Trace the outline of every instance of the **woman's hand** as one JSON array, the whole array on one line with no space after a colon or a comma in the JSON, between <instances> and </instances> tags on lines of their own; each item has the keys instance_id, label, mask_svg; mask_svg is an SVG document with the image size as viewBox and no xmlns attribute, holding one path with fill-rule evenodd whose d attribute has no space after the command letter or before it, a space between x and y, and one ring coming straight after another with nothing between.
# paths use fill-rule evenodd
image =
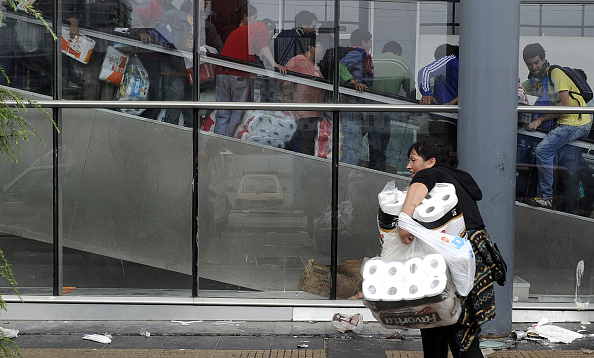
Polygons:
<instances>
[{"instance_id":1,"label":"woman's hand","mask_svg":"<svg viewBox=\"0 0 594 358\"><path fill-rule=\"evenodd\" d=\"M401 240L404 244L411 244L414 239L414 235L413 235L407 231L401 228L398 228L398 232Z\"/></svg>"}]
</instances>

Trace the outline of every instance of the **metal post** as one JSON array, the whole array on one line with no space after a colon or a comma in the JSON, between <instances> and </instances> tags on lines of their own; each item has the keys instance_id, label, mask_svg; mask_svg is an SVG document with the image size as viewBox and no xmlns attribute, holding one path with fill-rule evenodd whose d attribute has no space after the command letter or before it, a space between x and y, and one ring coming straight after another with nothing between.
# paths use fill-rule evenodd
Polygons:
<instances>
[{"instance_id":1,"label":"metal post","mask_svg":"<svg viewBox=\"0 0 594 358\"><path fill-rule=\"evenodd\" d=\"M332 173L331 222L331 272L330 299L335 300L337 289L337 277L338 223L338 186L339 164L339 111L333 111L333 125L332 156ZM340 0L335 0L334 4L335 8L334 15L334 54L333 58L334 68L333 99L333 103L339 103L339 68L338 64L339 60L340 31L339 27L340 19Z\"/></svg>"},{"instance_id":2,"label":"metal post","mask_svg":"<svg viewBox=\"0 0 594 358\"><path fill-rule=\"evenodd\" d=\"M483 191L483 198L479 206L488 231L493 241L497 243L508 266L507 284L503 287L496 285L497 307L497 318L483 327L483 333L505 334L511 331L512 313L514 233L516 139L517 121L517 97L516 93L518 73L520 0L462 0L460 8L460 68L458 138L458 151L460 158L460 168L471 173Z\"/></svg>"}]
</instances>

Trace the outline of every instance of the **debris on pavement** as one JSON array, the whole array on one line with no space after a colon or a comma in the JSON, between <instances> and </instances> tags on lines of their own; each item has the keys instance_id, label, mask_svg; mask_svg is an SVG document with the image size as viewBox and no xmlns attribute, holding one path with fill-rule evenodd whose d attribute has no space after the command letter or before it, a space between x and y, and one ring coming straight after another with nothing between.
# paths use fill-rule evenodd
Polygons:
<instances>
[{"instance_id":1,"label":"debris on pavement","mask_svg":"<svg viewBox=\"0 0 594 358\"><path fill-rule=\"evenodd\" d=\"M354 315L347 315L339 313L335 313L332 319L332 324L339 332L344 333L348 331L351 331L355 333L360 333L363 329L363 322L361 314L358 313Z\"/></svg>"},{"instance_id":2,"label":"debris on pavement","mask_svg":"<svg viewBox=\"0 0 594 358\"><path fill-rule=\"evenodd\" d=\"M303 344L299 344L298 343L297 348L308 348L309 346L308 344L302 343Z\"/></svg>"},{"instance_id":3,"label":"debris on pavement","mask_svg":"<svg viewBox=\"0 0 594 358\"><path fill-rule=\"evenodd\" d=\"M1 327L0 328L0 338L13 338L18 337L19 330L15 329L9 329Z\"/></svg>"},{"instance_id":4,"label":"debris on pavement","mask_svg":"<svg viewBox=\"0 0 594 358\"><path fill-rule=\"evenodd\" d=\"M82 339L85 340L89 340L100 343L107 344L111 343L111 338L114 338L110 335L90 334L85 334Z\"/></svg>"},{"instance_id":5,"label":"debris on pavement","mask_svg":"<svg viewBox=\"0 0 594 358\"><path fill-rule=\"evenodd\" d=\"M237 326L238 327L240 323L245 323L245 321L239 321L227 320L223 320L221 321L215 321L214 324L217 325L228 325L228 324Z\"/></svg>"},{"instance_id":6,"label":"debris on pavement","mask_svg":"<svg viewBox=\"0 0 594 358\"><path fill-rule=\"evenodd\" d=\"M570 344L576 339L582 338L584 336L582 334L557 326L551 324L547 318L542 318L538 323L529 328L527 332L528 336L534 337L538 337L548 339L552 343L563 343Z\"/></svg>"},{"instance_id":7,"label":"debris on pavement","mask_svg":"<svg viewBox=\"0 0 594 358\"><path fill-rule=\"evenodd\" d=\"M405 339L405 335L400 331L396 331L388 335L387 339L396 339L403 340Z\"/></svg>"},{"instance_id":8,"label":"debris on pavement","mask_svg":"<svg viewBox=\"0 0 594 358\"><path fill-rule=\"evenodd\" d=\"M150 332L143 330L140 332L141 337L142 336L144 336L148 338L151 335Z\"/></svg>"},{"instance_id":9,"label":"debris on pavement","mask_svg":"<svg viewBox=\"0 0 594 358\"><path fill-rule=\"evenodd\" d=\"M189 325L193 323L200 323L204 322L201 320L187 321L175 320L171 320L172 323L175 323L183 325Z\"/></svg>"},{"instance_id":10,"label":"debris on pavement","mask_svg":"<svg viewBox=\"0 0 594 358\"><path fill-rule=\"evenodd\" d=\"M527 333L524 331L512 331L511 335L514 340L517 341L523 340L527 337Z\"/></svg>"}]
</instances>

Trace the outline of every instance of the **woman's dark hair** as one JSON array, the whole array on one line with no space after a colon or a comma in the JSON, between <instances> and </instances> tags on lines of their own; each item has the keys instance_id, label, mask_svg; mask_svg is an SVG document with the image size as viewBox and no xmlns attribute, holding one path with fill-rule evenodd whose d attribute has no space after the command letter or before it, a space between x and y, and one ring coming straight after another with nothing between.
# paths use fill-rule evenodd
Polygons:
<instances>
[{"instance_id":1,"label":"woman's dark hair","mask_svg":"<svg viewBox=\"0 0 594 358\"><path fill-rule=\"evenodd\" d=\"M407 156L410 156L413 150L426 161L432 158L436 160L436 165L441 165L456 168L458 164L458 160L457 153L453 151L440 140L436 138L426 138L412 144L408 151Z\"/></svg>"},{"instance_id":2,"label":"woman's dark hair","mask_svg":"<svg viewBox=\"0 0 594 358\"><path fill-rule=\"evenodd\" d=\"M246 1L242 1L239 5L239 6L233 9L231 22L235 25L239 26L245 15L249 16L253 14L253 13L257 13L257 9L252 5L247 3Z\"/></svg>"}]
</instances>

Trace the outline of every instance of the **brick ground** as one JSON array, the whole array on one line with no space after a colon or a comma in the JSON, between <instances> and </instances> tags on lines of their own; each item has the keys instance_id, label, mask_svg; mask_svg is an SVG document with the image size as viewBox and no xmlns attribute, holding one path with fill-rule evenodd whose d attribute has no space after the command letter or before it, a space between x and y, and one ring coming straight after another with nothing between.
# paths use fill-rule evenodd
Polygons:
<instances>
[{"instance_id":1,"label":"brick ground","mask_svg":"<svg viewBox=\"0 0 594 358\"><path fill-rule=\"evenodd\" d=\"M204 358L324 358L327 356L325 350L310 350L306 349L294 350L173 350L151 349L99 349L95 350L87 349L21 349L22 358L36 357L43 358L109 358L114 357L121 358L150 358L171 357Z\"/></svg>"},{"instance_id":2,"label":"brick ground","mask_svg":"<svg viewBox=\"0 0 594 358\"><path fill-rule=\"evenodd\" d=\"M292 350L173 350L151 349L99 349L95 350L87 349L21 349L22 358L36 357L45 358L105 358L109 357L138 358L180 357L197 358L323 358L327 357L326 351L321 349L313 350L306 349ZM594 358L594 351L589 350L559 351L542 351L497 351L487 356L489 358ZM423 358L422 352L400 351L386 351L386 358Z\"/></svg>"},{"instance_id":3,"label":"brick ground","mask_svg":"<svg viewBox=\"0 0 594 358\"><path fill-rule=\"evenodd\" d=\"M583 350L577 351L539 351L497 351L485 357L488 358L574 358L581 357L583 358L594 357L594 351ZM386 358L423 358L423 352L386 351ZM449 353L448 357L453 357Z\"/></svg>"}]
</instances>

